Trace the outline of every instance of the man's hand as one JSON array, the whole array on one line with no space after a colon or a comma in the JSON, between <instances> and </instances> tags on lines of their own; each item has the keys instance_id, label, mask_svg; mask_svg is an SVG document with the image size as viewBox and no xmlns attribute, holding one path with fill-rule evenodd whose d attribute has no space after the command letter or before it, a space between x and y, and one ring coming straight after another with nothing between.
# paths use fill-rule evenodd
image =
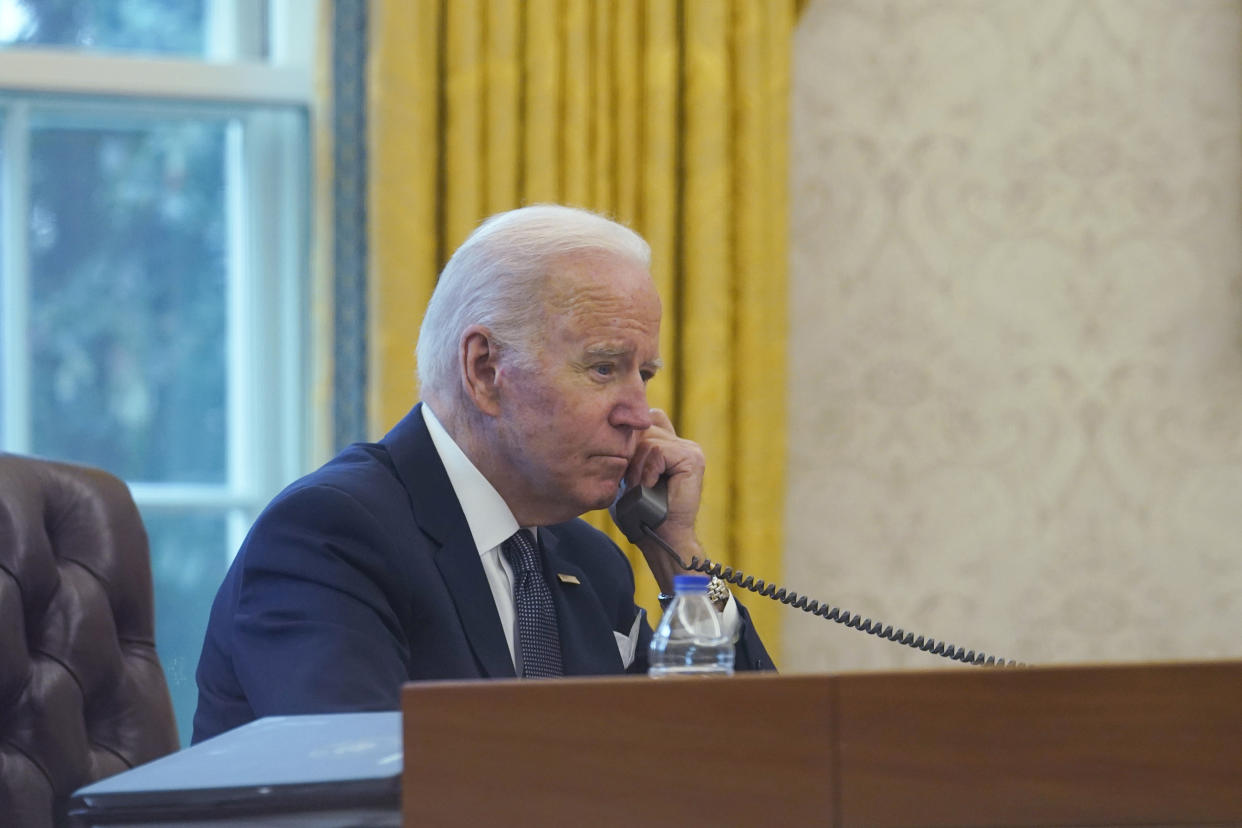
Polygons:
<instances>
[{"instance_id":1,"label":"man's hand","mask_svg":"<svg viewBox=\"0 0 1242 828\"><path fill-rule=\"evenodd\" d=\"M644 432L625 476L626 486L654 486L660 477L668 477L668 516L655 532L688 563L692 556L703 557L694 529L701 496L705 461L701 448L694 442L678 437L667 414L659 409L651 409L653 425ZM673 591L673 576L684 571L670 555L653 540L645 539L637 544L662 592L670 595Z\"/></svg>"}]
</instances>

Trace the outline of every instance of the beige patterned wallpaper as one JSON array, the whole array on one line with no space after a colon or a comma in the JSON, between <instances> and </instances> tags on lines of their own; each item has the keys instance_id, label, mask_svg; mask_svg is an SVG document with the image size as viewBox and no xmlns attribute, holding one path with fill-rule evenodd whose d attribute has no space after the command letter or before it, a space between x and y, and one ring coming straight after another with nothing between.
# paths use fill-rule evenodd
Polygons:
<instances>
[{"instance_id":1,"label":"beige patterned wallpaper","mask_svg":"<svg viewBox=\"0 0 1242 828\"><path fill-rule=\"evenodd\" d=\"M786 582L812 596L955 643L1030 663L1242 657L1242 3L1205 0L1043 0L1039 2L812 0L796 32L792 165L791 419ZM943 666L948 662L790 611L785 625L787 671Z\"/></svg>"}]
</instances>

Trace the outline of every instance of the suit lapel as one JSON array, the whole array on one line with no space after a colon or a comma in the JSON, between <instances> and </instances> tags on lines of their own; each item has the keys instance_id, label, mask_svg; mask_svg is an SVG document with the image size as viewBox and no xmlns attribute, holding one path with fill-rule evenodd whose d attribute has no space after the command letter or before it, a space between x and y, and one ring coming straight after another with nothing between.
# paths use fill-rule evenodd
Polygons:
<instances>
[{"instance_id":1,"label":"suit lapel","mask_svg":"<svg viewBox=\"0 0 1242 828\"><path fill-rule=\"evenodd\" d=\"M491 677L514 677L515 673L509 649L473 537L423 419L420 402L381 441L388 449L397 473L408 493L415 521L435 544L434 561L450 594L469 643L484 675Z\"/></svg>"},{"instance_id":2,"label":"suit lapel","mask_svg":"<svg viewBox=\"0 0 1242 828\"><path fill-rule=\"evenodd\" d=\"M567 555L571 550L562 547L559 539L549 527L543 527L538 534L543 548L546 569L545 573L556 605L564 671L566 675L593 675L622 673L624 669L611 624L584 573ZM562 580L561 575L570 576Z\"/></svg>"},{"instance_id":3,"label":"suit lapel","mask_svg":"<svg viewBox=\"0 0 1242 828\"><path fill-rule=\"evenodd\" d=\"M471 535L466 527L455 537L446 538L445 543L436 550L435 562L451 595L460 620L476 657L482 666L485 675L491 677L512 677L516 676L510 652L491 593L489 584Z\"/></svg>"}]
</instances>

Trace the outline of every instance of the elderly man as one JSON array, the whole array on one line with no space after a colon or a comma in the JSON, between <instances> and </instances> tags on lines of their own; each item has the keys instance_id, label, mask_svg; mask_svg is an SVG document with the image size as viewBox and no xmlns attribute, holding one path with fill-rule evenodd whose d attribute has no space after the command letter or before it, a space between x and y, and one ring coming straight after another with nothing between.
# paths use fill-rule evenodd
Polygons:
<instances>
[{"instance_id":1,"label":"elderly man","mask_svg":"<svg viewBox=\"0 0 1242 828\"><path fill-rule=\"evenodd\" d=\"M667 476L669 511L658 532L683 558L701 553L694 530L705 463L699 446L676 435L666 414L647 405L646 385L659 368L658 341L661 305L649 272L650 250L635 233L594 213L545 204L491 217L457 250L442 272L419 333L418 356L422 401L377 444L357 444L280 493L258 518L216 596L198 669L199 701L194 724L195 742L265 715L397 708L401 683L409 680L607 674L645 671L651 627L634 601L633 573L620 548L577 516L611 504L621 483L650 485ZM719 607L738 628L737 669L774 668L744 609L728 596ZM639 545L662 592L670 592L677 563L648 538Z\"/></svg>"}]
</instances>

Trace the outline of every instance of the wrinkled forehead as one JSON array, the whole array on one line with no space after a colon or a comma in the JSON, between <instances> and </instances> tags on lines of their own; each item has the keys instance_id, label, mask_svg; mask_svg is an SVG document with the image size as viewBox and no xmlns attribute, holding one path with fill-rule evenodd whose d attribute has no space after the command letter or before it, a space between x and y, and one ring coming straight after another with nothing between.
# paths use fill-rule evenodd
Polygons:
<instances>
[{"instance_id":1,"label":"wrinkled forehead","mask_svg":"<svg viewBox=\"0 0 1242 828\"><path fill-rule=\"evenodd\" d=\"M584 312L629 312L644 316L655 315L657 322L660 314L660 302L652 277L644 265L629 258L606 252L589 252L565 256L553 262L544 287L544 305L549 314L578 314Z\"/></svg>"}]
</instances>

